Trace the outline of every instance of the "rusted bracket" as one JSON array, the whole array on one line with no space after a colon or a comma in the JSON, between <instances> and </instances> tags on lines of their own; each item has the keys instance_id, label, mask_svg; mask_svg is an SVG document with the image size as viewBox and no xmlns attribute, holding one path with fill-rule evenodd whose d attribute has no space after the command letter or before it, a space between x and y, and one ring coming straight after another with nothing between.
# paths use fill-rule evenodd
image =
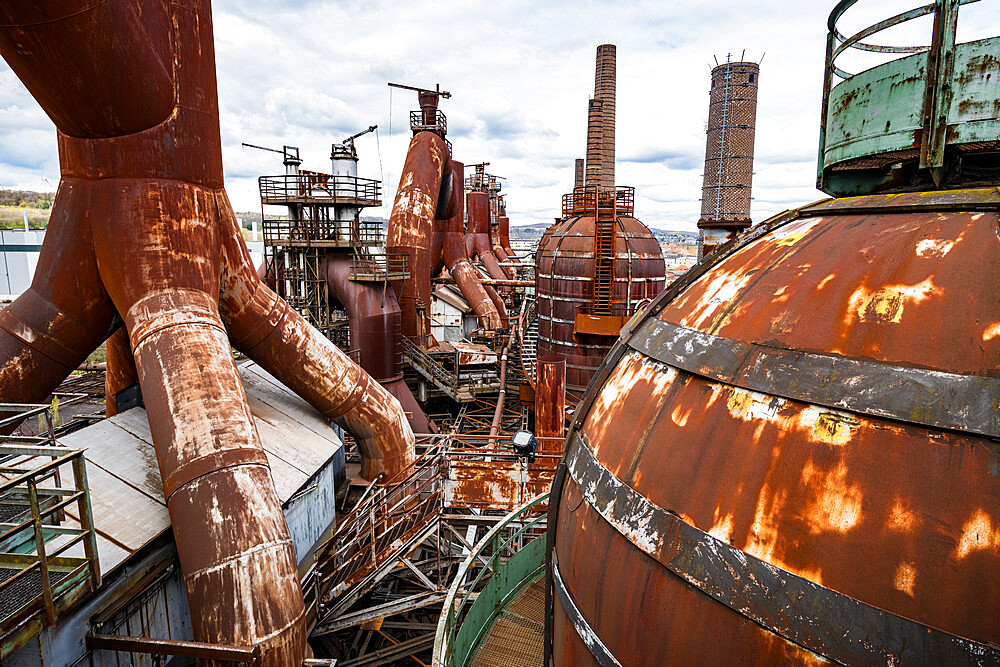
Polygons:
<instances>
[{"instance_id":1,"label":"rusted bracket","mask_svg":"<svg viewBox=\"0 0 1000 667\"><path fill-rule=\"evenodd\" d=\"M955 56L955 41L960 0L936 0L932 42L928 55L926 89L923 114L924 128L921 142L920 167L929 169L936 186L940 184L944 162L948 116L953 94L952 86Z\"/></svg>"},{"instance_id":2,"label":"rusted bracket","mask_svg":"<svg viewBox=\"0 0 1000 667\"><path fill-rule=\"evenodd\" d=\"M103 650L173 656L226 661L238 664L258 665L261 655L260 647L224 645L178 640L98 634L88 634L86 638L86 646L88 650Z\"/></svg>"}]
</instances>

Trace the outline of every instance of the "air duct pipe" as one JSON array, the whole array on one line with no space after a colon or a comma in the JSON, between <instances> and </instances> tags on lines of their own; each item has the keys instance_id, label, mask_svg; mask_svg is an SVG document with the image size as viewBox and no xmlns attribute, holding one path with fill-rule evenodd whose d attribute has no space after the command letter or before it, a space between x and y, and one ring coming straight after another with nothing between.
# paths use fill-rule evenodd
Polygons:
<instances>
[{"instance_id":1,"label":"air duct pipe","mask_svg":"<svg viewBox=\"0 0 1000 667\"><path fill-rule=\"evenodd\" d=\"M322 412L352 430L362 445L365 475L398 472L414 459L413 437L397 401L263 285L257 277L224 190L210 3L181 0L167 3L108 0L78 6L23 0L0 3L0 52L57 126L62 177L32 287L0 314L0 401L31 402L43 398L124 320L145 404L186 587L196 641L257 646L265 666L301 664L307 652L304 610L294 549L230 348L241 349Z\"/></svg>"},{"instance_id":2,"label":"air duct pipe","mask_svg":"<svg viewBox=\"0 0 1000 667\"><path fill-rule=\"evenodd\" d=\"M445 140L434 132L421 131L411 139L389 221L387 236L387 251L406 254L409 276L404 280L391 281L401 307L403 336L426 346L430 336L429 310L431 294L431 259L430 244L438 211L443 178L449 162L449 155Z\"/></svg>"},{"instance_id":3,"label":"air duct pipe","mask_svg":"<svg viewBox=\"0 0 1000 667\"><path fill-rule=\"evenodd\" d=\"M347 312L350 329L350 338L359 348L360 366L398 400L405 413L410 415L409 422L414 431L421 433L436 432L403 379L400 308L391 286L384 291L379 284L351 281L352 257L347 255L334 255L327 258L325 270L328 284L333 295Z\"/></svg>"},{"instance_id":4,"label":"air duct pipe","mask_svg":"<svg viewBox=\"0 0 1000 667\"><path fill-rule=\"evenodd\" d=\"M439 239L441 250L441 258L450 275L479 320L480 326L488 330L495 330L503 326L503 319L507 316L501 300L498 307L486 286L481 283L478 272L469 260L466 250L464 228L464 202L459 190L455 192L455 210L450 217L435 221L440 233L435 236ZM464 163L451 160L452 184L464 184Z\"/></svg>"},{"instance_id":5,"label":"air duct pipe","mask_svg":"<svg viewBox=\"0 0 1000 667\"><path fill-rule=\"evenodd\" d=\"M490 240L489 219L489 196L487 192L473 191L465 195L468 209L468 229L466 237L466 249L468 256L477 258L484 267L491 278L495 280L505 280L507 276L499 265L493 251Z\"/></svg>"},{"instance_id":6,"label":"air duct pipe","mask_svg":"<svg viewBox=\"0 0 1000 667\"><path fill-rule=\"evenodd\" d=\"M489 227L489 238L492 252L507 279L514 279L515 274L512 268L506 265L511 261L504 247L501 231L499 212L499 207L502 201L498 199L498 209L495 223L491 220Z\"/></svg>"}]
</instances>

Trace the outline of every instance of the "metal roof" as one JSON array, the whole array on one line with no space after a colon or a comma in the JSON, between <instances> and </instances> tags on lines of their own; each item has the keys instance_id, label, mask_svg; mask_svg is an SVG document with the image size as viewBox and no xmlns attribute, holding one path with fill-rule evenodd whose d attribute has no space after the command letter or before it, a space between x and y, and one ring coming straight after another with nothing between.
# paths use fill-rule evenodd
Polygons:
<instances>
[{"instance_id":1,"label":"metal roof","mask_svg":"<svg viewBox=\"0 0 1000 667\"><path fill-rule=\"evenodd\" d=\"M84 449L95 525L98 532L98 552L102 573L109 573L134 553L169 529L170 519L162 492L161 480L146 414L143 408L134 408L58 439L60 444L73 449ZM240 364L239 370L250 408L269 463L277 492L283 505L342 448L342 442L320 414L253 362Z\"/></svg>"}]
</instances>

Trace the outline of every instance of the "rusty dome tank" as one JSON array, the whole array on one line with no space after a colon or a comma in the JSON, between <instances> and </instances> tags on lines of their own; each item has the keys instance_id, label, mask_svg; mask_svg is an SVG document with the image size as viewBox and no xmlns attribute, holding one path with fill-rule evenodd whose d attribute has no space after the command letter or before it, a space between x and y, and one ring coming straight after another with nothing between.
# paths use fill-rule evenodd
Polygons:
<instances>
[{"instance_id":1,"label":"rusty dome tank","mask_svg":"<svg viewBox=\"0 0 1000 667\"><path fill-rule=\"evenodd\" d=\"M932 45L852 76L834 66L838 54L878 31L842 38L836 21L855 2L843 0L831 16L819 170L821 188L838 196L781 214L719 248L666 290L623 332L577 410L553 488L549 519L550 645L552 664L762 664L828 661L846 664L998 664L1000 658L1000 515L1000 231L1000 111L995 104L1000 37L955 45L957 1L944 0L884 22L882 29L919 15L935 14Z\"/></svg>"},{"instance_id":2,"label":"rusty dome tank","mask_svg":"<svg viewBox=\"0 0 1000 667\"><path fill-rule=\"evenodd\" d=\"M637 309L661 292L665 285L665 268L658 242L646 226L632 215L632 188L620 187L615 190L617 203L616 213L597 212L597 188L576 188L573 194L564 196L563 218L545 231L536 251L536 301L538 328L538 356L562 356L566 361L566 382L568 391L582 393L613 344L623 324ZM599 232L611 226L612 239L609 245ZM614 224L598 224L598 215L612 219ZM610 267L598 269L600 261Z\"/></svg>"},{"instance_id":3,"label":"rusty dome tank","mask_svg":"<svg viewBox=\"0 0 1000 667\"><path fill-rule=\"evenodd\" d=\"M539 356L557 356L566 359L566 389L579 397L616 339L623 324L641 306L661 292L665 285L665 266L658 242L646 226L634 217L634 187L615 186L615 121L617 54L615 45L603 44L597 47L594 94L588 105L587 156L584 170L580 160L576 161L574 190L563 196L561 217L544 233L536 249L537 350Z\"/></svg>"}]
</instances>

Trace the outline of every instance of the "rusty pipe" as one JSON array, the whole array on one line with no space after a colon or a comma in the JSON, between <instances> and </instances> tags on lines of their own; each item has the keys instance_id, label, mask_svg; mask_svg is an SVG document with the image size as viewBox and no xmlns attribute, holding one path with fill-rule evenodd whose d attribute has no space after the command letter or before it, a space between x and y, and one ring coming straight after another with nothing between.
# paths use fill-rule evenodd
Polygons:
<instances>
[{"instance_id":1,"label":"rusty pipe","mask_svg":"<svg viewBox=\"0 0 1000 667\"><path fill-rule=\"evenodd\" d=\"M403 167L387 230L387 251L404 253L407 257L408 279L391 281L401 307L403 336L423 342L430 336L429 321L418 322L417 303L427 306L431 303L430 272L432 261L430 247L444 174L449 162L448 149L443 139L435 133L424 131L412 137Z\"/></svg>"},{"instance_id":2,"label":"rusty pipe","mask_svg":"<svg viewBox=\"0 0 1000 667\"><path fill-rule=\"evenodd\" d=\"M498 223L501 246L502 246L510 262L518 264L521 263L516 254L511 248L510 244L509 227L509 217L505 215L500 215L498 218Z\"/></svg>"},{"instance_id":3,"label":"rusty pipe","mask_svg":"<svg viewBox=\"0 0 1000 667\"><path fill-rule=\"evenodd\" d=\"M509 320L507 309L503 300L492 285L488 284L484 278L482 281L484 291L485 291L499 314L501 321L501 325L504 329L508 326Z\"/></svg>"},{"instance_id":4,"label":"rusty pipe","mask_svg":"<svg viewBox=\"0 0 1000 667\"><path fill-rule=\"evenodd\" d=\"M107 366L106 362L100 362L98 363L84 363L79 365L76 370L86 372L102 371L106 371Z\"/></svg>"},{"instance_id":5,"label":"rusty pipe","mask_svg":"<svg viewBox=\"0 0 1000 667\"><path fill-rule=\"evenodd\" d=\"M498 264L491 247L489 236L489 194L484 192L473 191L468 193L466 197L466 203L468 210L468 231L466 237L466 251L468 256L477 258L484 267L491 278L495 280L508 278Z\"/></svg>"},{"instance_id":6,"label":"rusty pipe","mask_svg":"<svg viewBox=\"0 0 1000 667\"><path fill-rule=\"evenodd\" d=\"M535 434L538 441L540 453L558 455L562 453L565 423L566 389L566 361L564 357L542 356L536 359L535 408Z\"/></svg>"},{"instance_id":7,"label":"rusty pipe","mask_svg":"<svg viewBox=\"0 0 1000 667\"><path fill-rule=\"evenodd\" d=\"M326 260L325 273L328 285L334 297L346 310L349 321L351 341L355 341L360 353L360 366L398 400L404 412L410 415L408 420L413 431L423 433L436 432L435 428L419 405L403 378L402 346L399 304L391 287L381 289L377 283L363 283L351 280L352 258L347 255L331 255Z\"/></svg>"},{"instance_id":8,"label":"rusty pipe","mask_svg":"<svg viewBox=\"0 0 1000 667\"><path fill-rule=\"evenodd\" d=\"M107 340L106 354L105 393L106 416L111 417L118 413L117 394L123 390L139 382L133 353L125 327L119 327Z\"/></svg>"},{"instance_id":9,"label":"rusty pipe","mask_svg":"<svg viewBox=\"0 0 1000 667\"><path fill-rule=\"evenodd\" d=\"M499 374L500 386L495 409L491 425L488 442L488 447L494 448L499 434L505 401L507 360L513 338L513 332L508 334L507 342L501 354Z\"/></svg>"},{"instance_id":10,"label":"rusty pipe","mask_svg":"<svg viewBox=\"0 0 1000 667\"><path fill-rule=\"evenodd\" d=\"M445 219L438 220L437 225L441 233L443 261L452 278L477 317L481 328L490 331L494 331L502 327L502 316L482 283L478 272L469 260L466 250L465 237L463 228L464 206L464 198L458 189L453 214ZM457 184L464 183L464 164L451 160L452 183Z\"/></svg>"},{"instance_id":11,"label":"rusty pipe","mask_svg":"<svg viewBox=\"0 0 1000 667\"><path fill-rule=\"evenodd\" d=\"M8 306L0 311L0 402L40 403L120 325L116 312L104 289L93 252L82 240L90 236L90 222L72 213L87 205L88 195L83 184L62 181L58 187L47 231L31 286Z\"/></svg>"},{"instance_id":12,"label":"rusty pipe","mask_svg":"<svg viewBox=\"0 0 1000 667\"><path fill-rule=\"evenodd\" d=\"M508 333L507 340L500 357L499 381L500 387L496 406L491 424L488 442L488 447L495 447L501 425L506 393L506 382L507 360L515 337L520 337L522 332L523 319L525 311L525 303L522 303L521 310L517 318L516 326Z\"/></svg>"},{"instance_id":13,"label":"rusty pipe","mask_svg":"<svg viewBox=\"0 0 1000 667\"><path fill-rule=\"evenodd\" d=\"M492 253L497 261L498 265L508 279L513 279L515 276L514 270L509 267L510 262L507 254L504 248L500 232L499 218L497 224L491 223L489 226L489 239Z\"/></svg>"}]
</instances>

